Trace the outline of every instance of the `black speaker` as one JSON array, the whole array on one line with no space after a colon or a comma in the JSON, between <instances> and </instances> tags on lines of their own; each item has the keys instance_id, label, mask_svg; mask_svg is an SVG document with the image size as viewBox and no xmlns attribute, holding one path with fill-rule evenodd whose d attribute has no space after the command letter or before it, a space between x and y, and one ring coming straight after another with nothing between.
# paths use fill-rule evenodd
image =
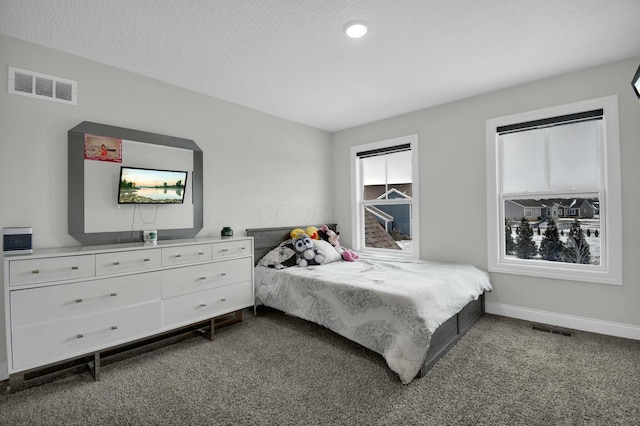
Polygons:
<instances>
[{"instance_id":1,"label":"black speaker","mask_svg":"<svg viewBox=\"0 0 640 426\"><path fill-rule=\"evenodd\" d=\"M33 252L32 247L32 237L33 231L31 227L5 227L3 230L3 250L4 254L28 254Z\"/></svg>"}]
</instances>

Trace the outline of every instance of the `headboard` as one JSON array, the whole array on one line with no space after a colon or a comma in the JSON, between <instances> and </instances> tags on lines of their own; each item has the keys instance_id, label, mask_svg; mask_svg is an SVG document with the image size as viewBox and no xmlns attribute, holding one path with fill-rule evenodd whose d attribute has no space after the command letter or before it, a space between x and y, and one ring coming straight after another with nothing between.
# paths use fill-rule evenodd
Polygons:
<instances>
[{"instance_id":1,"label":"headboard","mask_svg":"<svg viewBox=\"0 0 640 426\"><path fill-rule=\"evenodd\" d=\"M305 225L303 226L275 227L273 228L260 228L246 229L247 236L252 236L254 239L254 263L257 263L268 252L282 242L290 238L290 233L292 229L299 228L305 229L309 226L314 226L319 228L323 225ZM337 224L327 224L328 227L334 230L337 230Z\"/></svg>"}]
</instances>

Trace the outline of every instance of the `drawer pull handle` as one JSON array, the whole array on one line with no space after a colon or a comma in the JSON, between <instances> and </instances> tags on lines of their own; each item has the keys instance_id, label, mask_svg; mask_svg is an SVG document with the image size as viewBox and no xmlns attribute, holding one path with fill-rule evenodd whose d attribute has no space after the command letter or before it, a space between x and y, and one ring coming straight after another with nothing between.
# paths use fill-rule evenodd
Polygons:
<instances>
[{"instance_id":1,"label":"drawer pull handle","mask_svg":"<svg viewBox=\"0 0 640 426\"><path fill-rule=\"evenodd\" d=\"M82 333L77 334L75 338L80 339L92 334L100 333L101 332L117 330L119 328L115 325L103 330L99 330L82 334Z\"/></svg>"},{"instance_id":2,"label":"drawer pull handle","mask_svg":"<svg viewBox=\"0 0 640 426\"><path fill-rule=\"evenodd\" d=\"M42 272L39 270L32 270L31 273L34 274L39 274ZM79 270L79 267L77 266L73 266L69 269L74 270ZM53 272L60 271L61 269L56 269L58 270L49 270L49 272ZM63 269L62 270L64 270L64 267Z\"/></svg>"},{"instance_id":3,"label":"drawer pull handle","mask_svg":"<svg viewBox=\"0 0 640 426\"><path fill-rule=\"evenodd\" d=\"M221 273L221 276L226 276L226 273Z\"/></svg>"},{"instance_id":4,"label":"drawer pull handle","mask_svg":"<svg viewBox=\"0 0 640 426\"><path fill-rule=\"evenodd\" d=\"M75 303L80 303L84 301L84 299L82 298L77 298L76 300L75 298ZM106 297L113 297L117 296L117 293L113 292ZM93 298L100 298L100 296L97 296Z\"/></svg>"},{"instance_id":5,"label":"drawer pull handle","mask_svg":"<svg viewBox=\"0 0 640 426\"><path fill-rule=\"evenodd\" d=\"M116 266L120 265L120 261L115 261L111 264L115 266ZM145 258L141 261L145 262L149 262L150 260L149 258ZM132 261L135 262L135 261L136 260Z\"/></svg>"},{"instance_id":6,"label":"drawer pull handle","mask_svg":"<svg viewBox=\"0 0 640 426\"><path fill-rule=\"evenodd\" d=\"M243 246L242 248L241 246L241 250L245 250L247 248Z\"/></svg>"},{"instance_id":7,"label":"drawer pull handle","mask_svg":"<svg viewBox=\"0 0 640 426\"><path fill-rule=\"evenodd\" d=\"M207 303L202 303L198 305L200 306L198 307L203 308L207 306ZM225 298L221 298L220 300L221 302L225 302L228 300ZM213 302L209 302L211 303L215 303L215 301Z\"/></svg>"},{"instance_id":8,"label":"drawer pull handle","mask_svg":"<svg viewBox=\"0 0 640 426\"><path fill-rule=\"evenodd\" d=\"M202 276L198 278L201 280L206 280L206 276Z\"/></svg>"},{"instance_id":9,"label":"drawer pull handle","mask_svg":"<svg viewBox=\"0 0 640 426\"><path fill-rule=\"evenodd\" d=\"M222 249L221 252L227 252L230 250L226 249Z\"/></svg>"},{"instance_id":10,"label":"drawer pull handle","mask_svg":"<svg viewBox=\"0 0 640 426\"><path fill-rule=\"evenodd\" d=\"M206 253L202 252L199 252L195 253L189 253L188 255L192 257L195 256L202 256ZM181 258L182 256L182 254L177 254L173 256L177 258Z\"/></svg>"}]
</instances>

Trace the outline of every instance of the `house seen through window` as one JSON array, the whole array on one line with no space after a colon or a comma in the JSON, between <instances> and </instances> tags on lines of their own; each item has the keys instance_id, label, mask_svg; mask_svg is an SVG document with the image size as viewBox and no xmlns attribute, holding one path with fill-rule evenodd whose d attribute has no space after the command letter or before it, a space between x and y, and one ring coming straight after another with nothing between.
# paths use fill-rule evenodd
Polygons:
<instances>
[{"instance_id":1,"label":"house seen through window","mask_svg":"<svg viewBox=\"0 0 640 426\"><path fill-rule=\"evenodd\" d=\"M358 249L386 251L393 254L413 256L417 254L416 223L416 185L417 167L413 164L417 159L417 140L415 136L401 138L370 144L352 147L352 185L356 206L353 215L356 228L354 240Z\"/></svg>"}]
</instances>

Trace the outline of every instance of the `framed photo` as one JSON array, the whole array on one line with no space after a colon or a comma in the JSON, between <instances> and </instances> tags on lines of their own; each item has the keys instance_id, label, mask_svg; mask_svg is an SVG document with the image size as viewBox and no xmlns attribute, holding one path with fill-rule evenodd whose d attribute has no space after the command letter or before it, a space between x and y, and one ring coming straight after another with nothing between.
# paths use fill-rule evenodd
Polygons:
<instances>
[{"instance_id":1,"label":"framed photo","mask_svg":"<svg viewBox=\"0 0 640 426\"><path fill-rule=\"evenodd\" d=\"M122 163L122 139L86 134L85 133L84 150L84 159L91 160L115 162Z\"/></svg>"}]
</instances>

